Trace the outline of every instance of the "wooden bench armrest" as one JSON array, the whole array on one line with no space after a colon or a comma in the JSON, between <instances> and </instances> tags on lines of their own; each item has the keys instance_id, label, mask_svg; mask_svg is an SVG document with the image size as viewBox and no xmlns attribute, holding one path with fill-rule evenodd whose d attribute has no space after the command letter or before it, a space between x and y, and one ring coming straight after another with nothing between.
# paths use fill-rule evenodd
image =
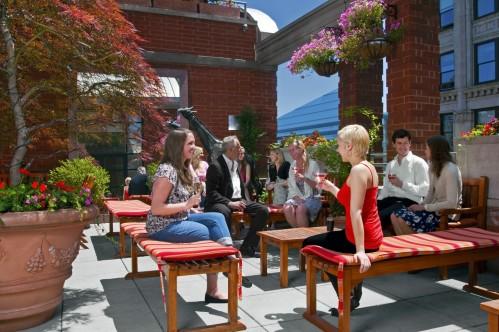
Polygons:
<instances>
[{"instance_id":1,"label":"wooden bench armrest","mask_svg":"<svg viewBox=\"0 0 499 332\"><path fill-rule=\"evenodd\" d=\"M478 217L474 221L469 218L461 218L465 220L460 221L458 220L454 221L449 219L449 215L455 214L464 215L474 215L476 216L480 214L485 212L483 207L473 207L471 208L461 208L447 209L443 209L439 211L440 215L440 225L439 230L445 230L449 229L449 224L453 227L467 227L471 226L478 225Z\"/></svg>"}]
</instances>

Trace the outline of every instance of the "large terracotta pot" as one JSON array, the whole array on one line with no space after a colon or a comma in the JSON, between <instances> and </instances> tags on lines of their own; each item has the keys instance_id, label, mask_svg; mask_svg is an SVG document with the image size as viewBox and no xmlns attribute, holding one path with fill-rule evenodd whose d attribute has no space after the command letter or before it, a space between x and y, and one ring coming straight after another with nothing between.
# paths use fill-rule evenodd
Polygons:
<instances>
[{"instance_id":1,"label":"large terracotta pot","mask_svg":"<svg viewBox=\"0 0 499 332\"><path fill-rule=\"evenodd\" d=\"M51 318L62 300L64 281L72 275L72 264L79 251L79 242L84 227L98 216L99 211L97 207L91 206L80 212L73 209L66 209L53 212L46 211L7 213L0 214L0 278L0 331L15 331L37 325Z\"/></svg>"},{"instance_id":2,"label":"large terracotta pot","mask_svg":"<svg viewBox=\"0 0 499 332\"><path fill-rule=\"evenodd\" d=\"M475 178L486 175L489 179L487 207L487 227L489 230L499 232L499 154L496 152L499 151L499 135L493 136L476 137L471 139L457 139L454 144L457 152L456 159L458 165L461 171L463 177L468 177ZM499 259L489 261L488 266L490 270L499 273Z\"/></svg>"}]
</instances>

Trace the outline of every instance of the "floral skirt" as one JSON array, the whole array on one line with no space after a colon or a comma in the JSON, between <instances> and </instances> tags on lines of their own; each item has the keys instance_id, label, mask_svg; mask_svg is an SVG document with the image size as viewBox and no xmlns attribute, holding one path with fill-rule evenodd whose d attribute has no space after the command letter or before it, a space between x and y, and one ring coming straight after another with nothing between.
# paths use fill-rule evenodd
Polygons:
<instances>
[{"instance_id":1,"label":"floral skirt","mask_svg":"<svg viewBox=\"0 0 499 332\"><path fill-rule=\"evenodd\" d=\"M421 211L411 211L406 208L401 208L394 211L394 214L405 221L407 225L411 227L415 232L419 233L423 233L435 231L439 224L439 218L434 212L430 212L425 210Z\"/></svg>"}]
</instances>

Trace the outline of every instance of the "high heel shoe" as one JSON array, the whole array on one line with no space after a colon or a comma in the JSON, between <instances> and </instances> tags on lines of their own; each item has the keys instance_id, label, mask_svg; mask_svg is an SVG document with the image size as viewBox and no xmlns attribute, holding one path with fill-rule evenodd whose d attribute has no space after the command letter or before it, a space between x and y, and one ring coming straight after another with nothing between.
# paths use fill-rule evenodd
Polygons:
<instances>
[{"instance_id":1,"label":"high heel shoe","mask_svg":"<svg viewBox=\"0 0 499 332\"><path fill-rule=\"evenodd\" d=\"M213 303L228 303L228 299L222 299L214 297L206 293L205 296L205 302L206 304Z\"/></svg>"}]
</instances>

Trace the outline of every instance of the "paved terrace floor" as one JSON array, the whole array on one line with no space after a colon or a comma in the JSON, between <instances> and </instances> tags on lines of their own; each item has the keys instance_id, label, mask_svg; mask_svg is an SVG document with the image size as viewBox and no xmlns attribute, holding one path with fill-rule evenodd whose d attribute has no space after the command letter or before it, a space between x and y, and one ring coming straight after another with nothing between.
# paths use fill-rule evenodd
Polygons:
<instances>
[{"instance_id":1,"label":"paved terrace floor","mask_svg":"<svg viewBox=\"0 0 499 332\"><path fill-rule=\"evenodd\" d=\"M89 250L81 250L73 265L73 276L65 282L64 299L51 321L25 331L33 332L50 331L100 331L113 332L144 331L149 332L164 331L165 319L161 297L159 277L125 281L123 277L130 269L130 258L117 259L117 246L103 235L107 230L107 225L92 225L85 232L89 241ZM468 271L464 268L450 269L450 280L439 281L436 268L415 274L404 273L369 279L364 282L364 293L360 307L352 315L352 331L487 331L487 316L479 308L479 304L487 299L461 291ZM298 271L297 250L290 251L290 288L279 289L279 262L277 250L269 247L269 275L265 277L259 276L259 258L244 259L244 273L255 283L251 289L243 289L243 299L239 304L239 316L249 331L319 331L315 327L302 318L306 303L305 286L305 274ZM179 328L195 327L208 323L221 323L226 319L226 304L203 304L206 284L204 276L179 277L178 294L179 314ZM327 282L318 285L318 310L330 321L336 323L336 319L329 315L328 309L336 304L337 299L331 285ZM497 274L487 273L479 275L480 284L499 290L499 278ZM139 267L155 268L149 257L139 257ZM220 287L225 290L227 286L226 277L220 276Z\"/></svg>"}]
</instances>

